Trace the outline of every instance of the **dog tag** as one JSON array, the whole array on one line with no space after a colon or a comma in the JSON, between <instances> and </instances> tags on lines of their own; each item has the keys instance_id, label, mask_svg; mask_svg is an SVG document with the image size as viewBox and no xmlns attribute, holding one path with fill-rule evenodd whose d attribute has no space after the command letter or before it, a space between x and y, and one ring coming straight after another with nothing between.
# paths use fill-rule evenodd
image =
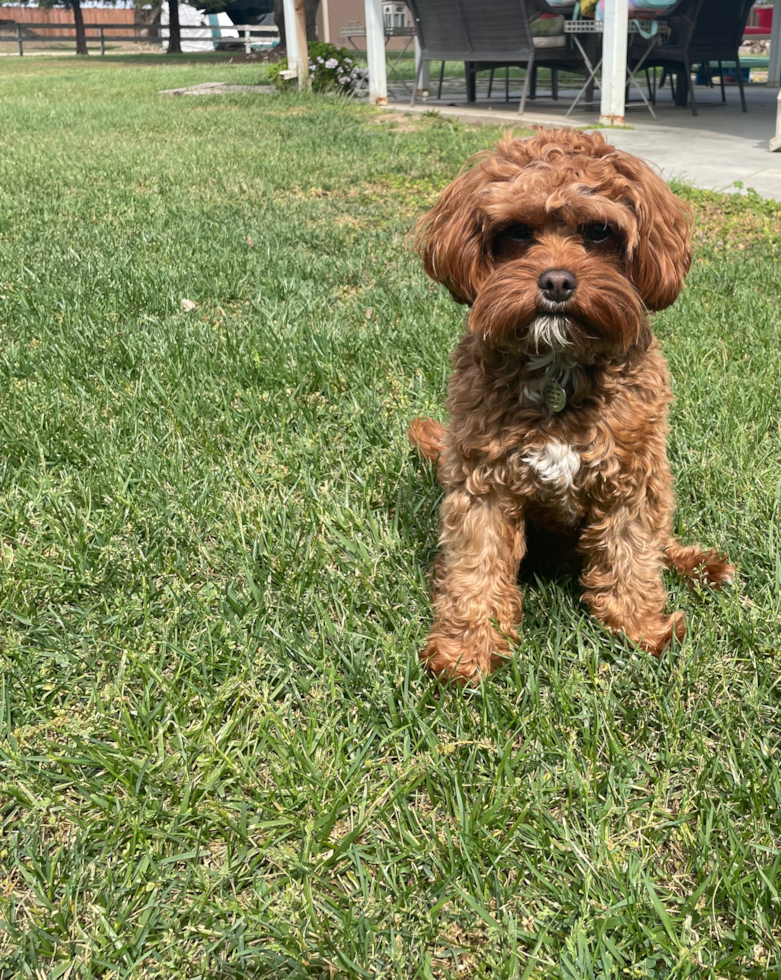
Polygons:
<instances>
[{"instance_id":1,"label":"dog tag","mask_svg":"<svg viewBox=\"0 0 781 980\"><path fill-rule=\"evenodd\" d=\"M546 406L551 412L556 413L560 412L566 406L566 393L563 387L557 383L549 379L545 385L543 393L544 402Z\"/></svg>"}]
</instances>

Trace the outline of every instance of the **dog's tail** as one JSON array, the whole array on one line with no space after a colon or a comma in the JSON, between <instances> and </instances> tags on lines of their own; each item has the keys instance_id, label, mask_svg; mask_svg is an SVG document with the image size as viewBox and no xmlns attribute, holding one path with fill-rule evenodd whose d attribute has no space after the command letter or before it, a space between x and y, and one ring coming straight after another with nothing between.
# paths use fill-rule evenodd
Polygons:
<instances>
[{"instance_id":1,"label":"dog's tail","mask_svg":"<svg viewBox=\"0 0 781 980\"><path fill-rule=\"evenodd\" d=\"M445 448L444 444L445 428L442 424L430 418L417 418L412 421L408 431L408 438L413 448L418 449L423 456L428 460L441 462L444 456Z\"/></svg>"},{"instance_id":2,"label":"dog's tail","mask_svg":"<svg viewBox=\"0 0 781 980\"><path fill-rule=\"evenodd\" d=\"M707 550L698 545L686 546L672 536L666 547L664 555L665 563L668 567L673 568L691 582L700 582L717 588L734 583L735 566L729 563L726 557L714 550Z\"/></svg>"}]
</instances>

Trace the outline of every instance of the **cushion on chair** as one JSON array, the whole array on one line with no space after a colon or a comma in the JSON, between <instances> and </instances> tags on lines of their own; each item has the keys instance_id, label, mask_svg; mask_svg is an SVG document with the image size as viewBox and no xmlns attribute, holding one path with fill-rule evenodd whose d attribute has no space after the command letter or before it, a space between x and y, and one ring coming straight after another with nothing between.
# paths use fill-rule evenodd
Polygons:
<instances>
[{"instance_id":1,"label":"cushion on chair","mask_svg":"<svg viewBox=\"0 0 781 980\"><path fill-rule=\"evenodd\" d=\"M630 15L638 16L649 15L649 16L664 13L674 4L674 0L628 0L629 5Z\"/></svg>"},{"instance_id":2,"label":"cushion on chair","mask_svg":"<svg viewBox=\"0 0 781 980\"><path fill-rule=\"evenodd\" d=\"M653 18L665 14L674 4L676 0L628 0L630 19ZM596 6L595 19L599 21L604 21L604 0L599 0Z\"/></svg>"},{"instance_id":3,"label":"cushion on chair","mask_svg":"<svg viewBox=\"0 0 781 980\"><path fill-rule=\"evenodd\" d=\"M563 35L554 36L540 37L536 36L532 38L534 47L536 49L562 48L566 46L567 40L566 36L562 34Z\"/></svg>"},{"instance_id":4,"label":"cushion on chair","mask_svg":"<svg viewBox=\"0 0 781 980\"><path fill-rule=\"evenodd\" d=\"M565 19L563 15L557 15L545 14L533 20L531 24L533 37L547 37L563 35Z\"/></svg>"}]
</instances>

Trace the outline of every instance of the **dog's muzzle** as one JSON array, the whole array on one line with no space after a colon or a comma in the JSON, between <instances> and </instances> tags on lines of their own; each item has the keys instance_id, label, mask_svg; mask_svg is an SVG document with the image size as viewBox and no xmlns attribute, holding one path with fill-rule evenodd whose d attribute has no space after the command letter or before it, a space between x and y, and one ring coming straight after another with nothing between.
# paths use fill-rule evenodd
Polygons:
<instances>
[{"instance_id":1,"label":"dog's muzzle","mask_svg":"<svg viewBox=\"0 0 781 980\"><path fill-rule=\"evenodd\" d=\"M547 349L562 351L572 347L571 332L571 319L566 313L540 312L530 324L527 329L527 347L531 352L539 353Z\"/></svg>"}]
</instances>

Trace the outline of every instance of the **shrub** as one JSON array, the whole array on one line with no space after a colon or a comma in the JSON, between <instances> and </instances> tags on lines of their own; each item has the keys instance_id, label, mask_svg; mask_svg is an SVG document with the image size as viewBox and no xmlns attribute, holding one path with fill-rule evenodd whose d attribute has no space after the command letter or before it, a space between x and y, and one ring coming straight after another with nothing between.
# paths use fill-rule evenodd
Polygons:
<instances>
[{"instance_id":1,"label":"shrub","mask_svg":"<svg viewBox=\"0 0 781 980\"><path fill-rule=\"evenodd\" d=\"M369 72L358 66L347 50L326 42L313 42L308 45L310 79L313 92L339 92L345 94L351 94L366 86ZM279 88L284 88L288 84L281 76L281 72L288 68L287 58L283 58L270 68L270 80Z\"/></svg>"}]
</instances>

